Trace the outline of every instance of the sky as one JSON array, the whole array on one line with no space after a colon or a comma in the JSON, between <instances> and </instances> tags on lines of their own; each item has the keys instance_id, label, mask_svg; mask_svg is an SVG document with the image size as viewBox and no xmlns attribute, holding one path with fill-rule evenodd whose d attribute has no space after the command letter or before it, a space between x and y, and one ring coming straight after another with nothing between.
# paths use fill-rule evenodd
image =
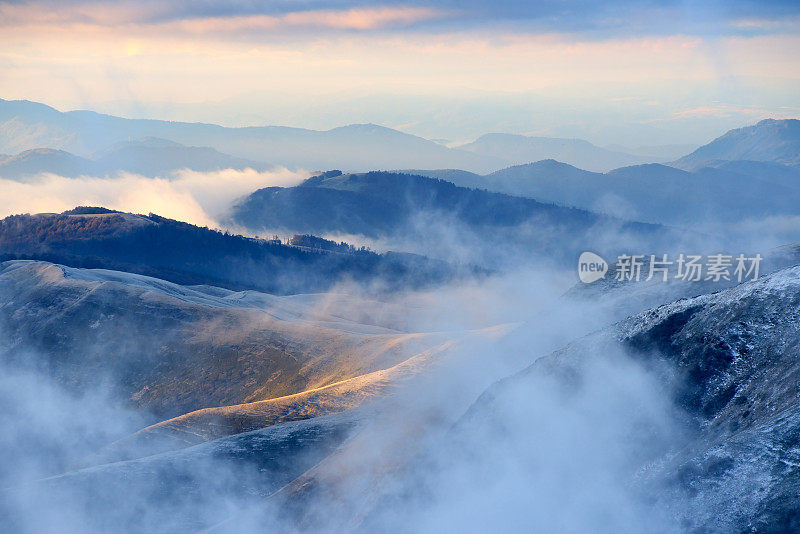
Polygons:
<instances>
[{"instance_id":1,"label":"sky","mask_svg":"<svg viewBox=\"0 0 800 534\"><path fill-rule=\"evenodd\" d=\"M0 2L0 98L37 100L61 109L91 109L126 116L212 122L235 126L273 124L325 129L356 122L372 122L452 143L467 141L490 131L584 138L603 146L618 144L630 146L705 142L727 130L768 117L800 117L800 2L727 1L695 2L570 1L460 0L382 2L311 0L209 2L45 0Z\"/></svg>"}]
</instances>

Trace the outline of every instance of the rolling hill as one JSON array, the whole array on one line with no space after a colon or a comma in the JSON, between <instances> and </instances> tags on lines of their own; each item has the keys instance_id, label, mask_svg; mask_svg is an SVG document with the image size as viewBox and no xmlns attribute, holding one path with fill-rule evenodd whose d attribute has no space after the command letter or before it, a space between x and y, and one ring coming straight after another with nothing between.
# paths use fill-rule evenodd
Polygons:
<instances>
[{"instance_id":1,"label":"rolling hill","mask_svg":"<svg viewBox=\"0 0 800 534\"><path fill-rule=\"evenodd\" d=\"M346 294L319 295L308 298L270 295L251 291L238 292L210 286L183 286L150 277L100 269L78 269L36 261L11 261L0 264L0 292L4 303L0 316L0 326L11 341L3 345L3 364L7 366L30 364L16 357L35 355L53 379L76 393L100 381L110 386L113 398L156 420L178 418L158 425L193 436L193 443L279 423L342 411L388 393L390 385L427 367L451 347L449 335L408 331L359 320Z\"/></svg>"},{"instance_id":2,"label":"rolling hill","mask_svg":"<svg viewBox=\"0 0 800 534\"><path fill-rule=\"evenodd\" d=\"M0 159L0 177L17 180L45 173L50 173L68 177L74 177L82 175L95 173L95 162L61 150L40 148L24 151L12 156L5 156Z\"/></svg>"},{"instance_id":3,"label":"rolling hill","mask_svg":"<svg viewBox=\"0 0 800 534\"><path fill-rule=\"evenodd\" d=\"M212 286L183 286L153 278L116 271L71 268L44 262L14 261L0 263L0 329L4 334L0 357L5 372L12 373L18 368L36 368L39 400L28 408L39 412L49 406L50 382L76 396L96 425L125 429L124 425L98 419L100 409L117 414L133 409L153 425L117 438L84 456L80 447L51 462L53 470L28 481L23 490L1 470L0 523L14 526L17 520L49 530L47 521L61 512L64 498L92 510L81 529L102 530L112 524L147 530L204 528L227 518L231 508L213 506L215 499L224 498L243 506L255 505L335 451L380 409L380 403L402 384L450 359L462 338L496 338L499 331L453 334L402 329L382 303L343 293L293 296L277 296L251 291L236 292ZM18 517L19 501L31 496L54 512L44 517ZM76 428L61 420L53 421L47 432L58 436L53 424L71 434ZM137 504L127 506L135 496L152 502L144 513ZM40 439L24 448L59 448ZM84 395L97 388L108 393L99 400ZM201 501L209 505L208 514L197 509ZM82 436L86 442L98 441L96 436Z\"/></svg>"},{"instance_id":4,"label":"rolling hill","mask_svg":"<svg viewBox=\"0 0 800 534\"><path fill-rule=\"evenodd\" d=\"M135 215L97 208L77 208L61 214L17 215L0 220L0 259L29 259L51 261L70 266L112 269L154 276L178 283L217 285L235 290L252 289L277 293L293 293L321 291L347 281L383 288L417 287L421 284L442 282L455 275L456 269L444 263L409 254L396 253L378 254L366 250L343 246L327 250L319 244L312 246L295 246L268 240L248 238L199 227L153 215Z\"/></svg>"}]
</instances>

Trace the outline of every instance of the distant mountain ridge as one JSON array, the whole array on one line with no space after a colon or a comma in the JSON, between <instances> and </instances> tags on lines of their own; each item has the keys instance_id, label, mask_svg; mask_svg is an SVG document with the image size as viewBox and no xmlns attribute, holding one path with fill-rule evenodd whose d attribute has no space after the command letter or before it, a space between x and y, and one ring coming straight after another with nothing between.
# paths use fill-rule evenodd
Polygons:
<instances>
[{"instance_id":1,"label":"distant mountain ridge","mask_svg":"<svg viewBox=\"0 0 800 534\"><path fill-rule=\"evenodd\" d=\"M800 192L800 169L776 163L753 161L717 161L715 165L689 171L661 164L648 164L624 167L604 173L591 172L554 160L544 160L529 164L514 166L485 175L453 170L416 170L408 172L452 181L459 185L489 190L636 220L680 226L689 226L697 222L730 221L775 215L800 215L800 207L796 201Z\"/></svg>"},{"instance_id":2,"label":"distant mountain ridge","mask_svg":"<svg viewBox=\"0 0 800 534\"><path fill-rule=\"evenodd\" d=\"M773 119L765 119L752 126L731 130L688 155L676 160L672 165L684 169L694 169L712 164L719 161L746 160L772 162L787 165L800 165L800 120L796 119L777 120Z\"/></svg>"},{"instance_id":3,"label":"distant mountain ridge","mask_svg":"<svg viewBox=\"0 0 800 534\"><path fill-rule=\"evenodd\" d=\"M497 158L514 163L526 163L549 159L553 159L593 171L604 172L618 167L654 161L652 157L631 154L599 147L584 140L574 139L538 137L499 133L485 134L473 142L457 147L463 150Z\"/></svg>"},{"instance_id":4,"label":"distant mountain ridge","mask_svg":"<svg viewBox=\"0 0 800 534\"><path fill-rule=\"evenodd\" d=\"M341 168L351 172L385 169L420 168L450 168L479 173L488 173L508 166L552 159L595 172L604 172L620 167L654 162L666 163L681 146L643 146L626 152L624 147L613 145L604 148L580 139L538 137L503 133L488 133L469 143L452 147L386 127L373 124L353 124L322 131L282 126L228 127L210 124L123 118L84 110L61 112L43 104L27 101L9 101L0 99L0 153L17 154L30 150L43 148L66 151L83 158L90 158L130 139L160 138L191 147L207 147L240 159L302 169ZM752 127L733 130L717 140L676 161L674 165L688 170L705 166L717 160L750 160L797 164L797 120L776 120L768 119Z\"/></svg>"},{"instance_id":5,"label":"distant mountain ridge","mask_svg":"<svg viewBox=\"0 0 800 534\"><path fill-rule=\"evenodd\" d=\"M93 155L91 159L78 156L62 150L43 148L27 150L16 155L0 158L0 178L20 180L42 174L52 174L72 178L80 176L109 176L124 172L139 174L147 177L165 176L176 171L185 169L200 172L208 172L226 169L234 169L238 170L251 169L262 171L272 168L269 164L239 158L221 153L209 147L189 147L167 140L149 137L138 140L120 142Z\"/></svg>"},{"instance_id":6,"label":"distant mountain ridge","mask_svg":"<svg viewBox=\"0 0 800 534\"><path fill-rule=\"evenodd\" d=\"M93 174L96 170L95 162L75 155L62 150L43 148L25 150L16 155L0 157L0 178L13 179L17 180L45 173L50 173L68 177L74 177L84 174Z\"/></svg>"},{"instance_id":7,"label":"distant mountain ridge","mask_svg":"<svg viewBox=\"0 0 800 534\"><path fill-rule=\"evenodd\" d=\"M0 99L0 152L15 154L33 149L46 148L61 150L86 158L126 140L153 137L167 139L184 145L208 147L239 158L295 168L311 169L342 168L351 172L398 168L457 168L480 173L490 172L511 165L551 158L585 168L602 171L622 166L659 160L651 155L627 153L617 149L601 148L584 140L540 137L506 134L487 134L470 143L453 147L374 124L354 124L321 131L279 126L229 128L211 124L177 122L148 119L128 119L84 110L61 112L43 104L26 101L8 101Z\"/></svg>"},{"instance_id":8,"label":"distant mountain ridge","mask_svg":"<svg viewBox=\"0 0 800 534\"><path fill-rule=\"evenodd\" d=\"M506 162L466 151L451 149L425 139L373 124L357 124L321 131L279 126L229 128L211 124L174 122L146 119L128 119L87 111L60 112L48 106L34 102L0 100L0 152L17 153L36 148L49 148L67 151L82 157L88 157L126 140L153 137L167 139L184 145L208 147L236 157L295 168L312 169L339 168L363 170L417 166L460 167L484 172L503 167Z\"/></svg>"},{"instance_id":9,"label":"distant mountain ridge","mask_svg":"<svg viewBox=\"0 0 800 534\"><path fill-rule=\"evenodd\" d=\"M595 172L605 172L616 168L647 163L666 163L681 146L646 146L630 149L616 145L600 147L581 139L539 137L501 133L485 134L472 142L450 148L433 141L374 124L354 124L322 131L282 126L267 126L232 128L211 124L179 122L148 119L128 119L84 110L61 112L39 102L0 100L0 153L15 154L34 149L46 148L65 151L86 159L126 140L152 137L166 139L186 146L207 147L241 159L303 169L342 168L351 172L379 169L428 168L450 168L479 173L488 173L508 166L552 159ZM675 161L673 165L690 170L709 165L718 160L744 160L767 161L798 165L798 123L797 119L779 120L767 119L754 126L731 131L709 144Z\"/></svg>"}]
</instances>

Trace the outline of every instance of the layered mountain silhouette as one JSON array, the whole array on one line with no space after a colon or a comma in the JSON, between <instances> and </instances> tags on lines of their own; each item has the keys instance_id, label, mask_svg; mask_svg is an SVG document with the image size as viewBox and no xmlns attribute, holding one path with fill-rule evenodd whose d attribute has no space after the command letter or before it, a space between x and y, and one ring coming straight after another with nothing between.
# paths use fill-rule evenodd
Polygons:
<instances>
[{"instance_id":1,"label":"layered mountain silhouette","mask_svg":"<svg viewBox=\"0 0 800 534\"><path fill-rule=\"evenodd\" d=\"M206 147L244 159L302 169L347 168L357 170L419 166L434 167L458 167L485 172L505 166L505 161L460 150L451 149L425 139L373 124L350 125L326 131L274 126L260 127L226 128L218 125L121 118L88 111L60 112L48 106L28 101L0 101L0 152L12 154L39 148L62 150L83 157L89 157L127 140L154 137L194 147Z\"/></svg>"},{"instance_id":2,"label":"layered mountain silhouette","mask_svg":"<svg viewBox=\"0 0 800 534\"><path fill-rule=\"evenodd\" d=\"M729 222L775 215L798 215L800 210L795 200L800 192L800 168L770 162L748 161L717 161L715 165L689 171L659 164L650 164L624 167L605 173L590 172L553 160L545 160L534 163L511 167L483 176L462 171L440 170L429 171L417 170L411 172L452 181L460 185L505 193L649 222L681 226L718 221Z\"/></svg>"},{"instance_id":3,"label":"layered mountain silhouette","mask_svg":"<svg viewBox=\"0 0 800 534\"><path fill-rule=\"evenodd\" d=\"M212 149L247 162L250 166L271 164L304 169L342 168L354 171L394 168L461 169L472 172L487 173L504 167L551 159L596 172L604 172L621 167L656 162L666 163L667 159L644 152L633 154L620 149L599 147L584 140L540 137L497 133L486 134L474 141L454 148L388 128L372 124L355 124L323 131L277 126L230 128L209 124L123 118L86 111L60 112L48 106L34 102L0 100L0 153L12 155L39 149L61 150L83 158L93 158L116 145L138 139L157 138L192 147L208 147L189 156L200 161L224 157L207 150ZM797 165L798 121L766 119L754 126L733 130L671 164L691 171L720 161L751 160ZM245 162L233 160L229 164L237 168ZM116 155L126 162L124 151ZM141 173L153 172L146 165ZM128 148L127 155L134 156L133 149ZM162 155L169 161L172 156Z\"/></svg>"}]
</instances>

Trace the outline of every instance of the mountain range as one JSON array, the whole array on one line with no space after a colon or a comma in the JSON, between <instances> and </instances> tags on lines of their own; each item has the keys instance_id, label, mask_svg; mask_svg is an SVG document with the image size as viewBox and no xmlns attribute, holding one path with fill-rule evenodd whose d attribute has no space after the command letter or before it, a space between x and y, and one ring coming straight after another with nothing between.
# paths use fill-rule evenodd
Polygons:
<instances>
[{"instance_id":1,"label":"mountain range","mask_svg":"<svg viewBox=\"0 0 800 534\"><path fill-rule=\"evenodd\" d=\"M84 158L61 150L45 148L30 149L13 156L0 157L0 177L9 179L22 180L42 174L51 174L72 178L80 176L109 176L125 172L150 177L165 177L176 171L185 169L200 172L209 172L227 169L243 170L247 168L262 171L272 168L268 165L227 155L207 147L187 147L171 141L155 138L145 138L138 140L120 142L96 154L91 158Z\"/></svg>"},{"instance_id":2,"label":"mountain range","mask_svg":"<svg viewBox=\"0 0 800 534\"><path fill-rule=\"evenodd\" d=\"M660 159L646 156L636 155L596 146L585 140L539 137L498 133L490 133L482 136L472 142L458 147L459 149L509 162L520 163L534 162L546 159L553 159L593 171L603 172L620 167L649 162Z\"/></svg>"},{"instance_id":3,"label":"mountain range","mask_svg":"<svg viewBox=\"0 0 800 534\"><path fill-rule=\"evenodd\" d=\"M717 161L714 166L705 166L692 172L661 164L649 164L624 167L603 174L584 170L553 160L544 160L533 163L511 167L485 175L452 170L413 170L408 172L451 181L461 186L478 188L505 193L647 222L681 226L710 222L729 222L768 216L800 214L800 209L795 200L800 192L800 168L773 162L749 161Z\"/></svg>"},{"instance_id":4,"label":"mountain range","mask_svg":"<svg viewBox=\"0 0 800 534\"><path fill-rule=\"evenodd\" d=\"M418 137L373 124L350 125L323 131L278 126L227 128L210 124L173 122L141 119L127 119L86 111L60 112L48 106L32 102L0 100L0 153L14 154L28 150L42 148L61 150L87 158L128 140L154 137L193 147L208 147L226 154L258 162L304 169L344 168L366 170L378 168L400 168L418 165L456 167L487 171L505 166L503 161L465 151L452 149Z\"/></svg>"},{"instance_id":5,"label":"mountain range","mask_svg":"<svg viewBox=\"0 0 800 534\"><path fill-rule=\"evenodd\" d=\"M0 153L21 156L24 152L40 149L62 150L79 157L95 159L114 146L135 140L155 138L191 147L205 147L205 154L197 150L182 165L190 164L192 159L222 157L207 150L212 149L256 166L275 165L306 169L340 168L352 171L400 168L454 168L483 173L509 166L547 159L554 159L593 171L602 172L627 165L669 161L661 149L626 151L622 148L602 148L582 140L493 133L484 135L472 142L450 148L439 143L373 124L355 124L323 131L277 126L231 128L209 124L124 118L87 111L60 112L46 105L27 101L0 100ZM231 164L238 166L245 162L233 160ZM673 147L668 152L673 155L679 147ZM160 149L168 142L158 141ZM144 175L153 172L145 166Z\"/></svg>"},{"instance_id":6,"label":"mountain range","mask_svg":"<svg viewBox=\"0 0 800 534\"><path fill-rule=\"evenodd\" d=\"M794 198L800 185L800 174L794 157L800 146L799 120L764 120L755 125L731 131L669 165L652 163L621 166L647 160L600 148L580 140L541 138L491 133L456 149L373 125L355 125L322 132L280 127L248 128L225 128L213 125L125 119L83 111L62 113L43 105L30 102L0 101L0 151L11 152L17 148L32 147L21 153L0 158L0 177L22 180L45 172L70 177L85 175L102 176L128 172L149 176L167 176L179 169L213 171L227 168L265 170L274 164L314 168L371 168L399 167L399 162L446 164L443 170L426 170L416 165L405 173L441 179L462 187L483 189L632 220L683 227L710 224L720 225L758 218L799 215ZM256 221L255 211L243 216L243 202L232 219L251 227L296 227L302 232L324 232L379 235L413 211L406 206L385 207L368 216L369 205L355 206L352 193L333 192L329 182L324 189L276 192L272 207L284 211L268 220ZM287 211L304 194L317 211L306 213L307 221L295 220ZM326 210L343 210L346 204L353 219L347 223L339 212L336 223L322 223ZM587 169L616 167L602 174L568 164L581 161ZM493 173L481 174L471 171L493 169ZM524 162L509 167L506 162Z\"/></svg>"}]
</instances>

